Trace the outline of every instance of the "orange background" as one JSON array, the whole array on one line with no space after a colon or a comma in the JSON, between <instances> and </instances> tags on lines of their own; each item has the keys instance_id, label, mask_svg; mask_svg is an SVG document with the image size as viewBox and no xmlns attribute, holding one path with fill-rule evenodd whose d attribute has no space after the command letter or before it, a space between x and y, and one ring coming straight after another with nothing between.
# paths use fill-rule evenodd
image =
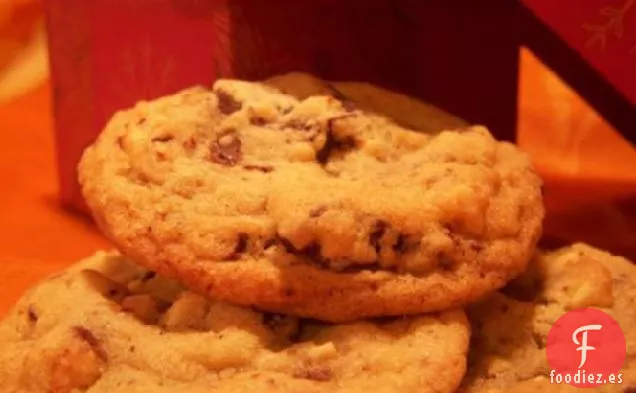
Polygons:
<instances>
[{"instance_id":1,"label":"orange background","mask_svg":"<svg viewBox=\"0 0 636 393\"><path fill-rule=\"evenodd\" d=\"M0 178L3 190L0 194L0 249L3 253L0 262L0 314L8 309L21 293L36 280L98 249L110 247L88 221L59 209L57 195L57 177L53 144L50 91L47 72L45 39L41 6L37 0L0 0L0 131L2 135L0 146ZM617 133L574 92L527 50L521 50L519 144L530 154L546 182L546 201L549 211L546 227L548 235L564 240L581 240L636 258L636 150L620 138Z\"/></svg>"}]
</instances>

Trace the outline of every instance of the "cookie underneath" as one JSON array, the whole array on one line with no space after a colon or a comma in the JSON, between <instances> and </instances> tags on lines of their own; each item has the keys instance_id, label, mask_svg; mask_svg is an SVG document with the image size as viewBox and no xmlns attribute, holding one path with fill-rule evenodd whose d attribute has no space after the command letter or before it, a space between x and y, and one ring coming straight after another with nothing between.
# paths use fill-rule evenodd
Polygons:
<instances>
[{"instance_id":1,"label":"cookie underneath","mask_svg":"<svg viewBox=\"0 0 636 393\"><path fill-rule=\"evenodd\" d=\"M501 393L510 392L531 393L552 392L575 393L584 391L614 393L627 393L636 391L636 267L629 261L583 244L577 244L559 250L538 254L531 263L529 270L502 291L467 309L473 333L469 355L468 373L459 392L464 393ZM567 384L551 384L550 379L550 367L547 361L545 346L549 330L556 320L569 310L588 307L597 308L613 316L625 332L627 347L627 357L623 370L623 383L579 390Z\"/></svg>"},{"instance_id":2,"label":"cookie underneath","mask_svg":"<svg viewBox=\"0 0 636 393\"><path fill-rule=\"evenodd\" d=\"M447 311L437 315L341 325L328 325L276 314L265 314L219 302L209 301L185 290L176 283L140 268L118 255L100 253L41 283L26 294L0 325L0 391L15 393L153 393L328 392L420 392L450 393L457 387L464 373L469 335L467 321L462 311Z\"/></svg>"}]
</instances>

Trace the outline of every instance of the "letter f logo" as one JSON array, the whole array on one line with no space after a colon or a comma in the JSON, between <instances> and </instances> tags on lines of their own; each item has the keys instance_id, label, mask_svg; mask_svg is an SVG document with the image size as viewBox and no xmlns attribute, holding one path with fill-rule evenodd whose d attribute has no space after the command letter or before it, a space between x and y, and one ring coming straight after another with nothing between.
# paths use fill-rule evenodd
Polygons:
<instances>
[{"instance_id":1,"label":"letter f logo","mask_svg":"<svg viewBox=\"0 0 636 393\"><path fill-rule=\"evenodd\" d=\"M581 360L580 364L578 368L581 369L586 362L587 355L587 351L591 350L595 350L596 348L587 345L588 341L588 331L593 330L597 331L602 329L602 325L598 324L596 325L588 325L582 326L575 330L572 336L572 339L575 344L580 345L576 350L581 352ZM581 333L582 338L580 342L577 337Z\"/></svg>"}]
</instances>

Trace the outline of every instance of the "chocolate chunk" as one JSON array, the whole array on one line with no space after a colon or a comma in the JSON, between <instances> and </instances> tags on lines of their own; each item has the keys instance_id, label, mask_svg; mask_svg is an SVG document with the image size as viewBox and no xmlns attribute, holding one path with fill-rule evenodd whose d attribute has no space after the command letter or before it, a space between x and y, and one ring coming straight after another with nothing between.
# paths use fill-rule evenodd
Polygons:
<instances>
[{"instance_id":1,"label":"chocolate chunk","mask_svg":"<svg viewBox=\"0 0 636 393\"><path fill-rule=\"evenodd\" d=\"M331 380L333 377L333 373L329 367L323 366L319 366L307 366L298 368L294 373L294 377L297 378L307 379L322 382Z\"/></svg>"},{"instance_id":2,"label":"chocolate chunk","mask_svg":"<svg viewBox=\"0 0 636 393\"><path fill-rule=\"evenodd\" d=\"M274 167L267 165L266 165L247 164L242 167L247 170L259 171L265 173L269 173L273 171Z\"/></svg>"},{"instance_id":3,"label":"chocolate chunk","mask_svg":"<svg viewBox=\"0 0 636 393\"><path fill-rule=\"evenodd\" d=\"M226 92L222 91L223 90L219 90L215 92L218 99L218 107L220 112L225 115L229 115L235 112L240 110L242 107L242 103L238 101L232 96Z\"/></svg>"},{"instance_id":4,"label":"chocolate chunk","mask_svg":"<svg viewBox=\"0 0 636 393\"><path fill-rule=\"evenodd\" d=\"M395 246L394 244L393 249L395 252L402 253L406 252L408 247L407 243L407 239L406 235L402 234L399 234L396 241Z\"/></svg>"},{"instance_id":5,"label":"chocolate chunk","mask_svg":"<svg viewBox=\"0 0 636 393\"><path fill-rule=\"evenodd\" d=\"M352 115L345 115L328 119L326 124L325 141L321 149L316 152L316 158L318 162L324 165L328 160L334 150L345 150L353 148L356 146L355 140L348 138L341 140L336 140L334 136L333 126L335 121L349 117Z\"/></svg>"},{"instance_id":6,"label":"chocolate chunk","mask_svg":"<svg viewBox=\"0 0 636 393\"><path fill-rule=\"evenodd\" d=\"M145 273L142 278L142 281L148 281L153 279L156 277L156 273L152 271L149 271Z\"/></svg>"},{"instance_id":7,"label":"chocolate chunk","mask_svg":"<svg viewBox=\"0 0 636 393\"><path fill-rule=\"evenodd\" d=\"M242 153L241 148L242 144L238 134L234 131L220 135L210 148L210 157L211 161L221 164L221 165L232 166L236 165L242 159Z\"/></svg>"},{"instance_id":8,"label":"chocolate chunk","mask_svg":"<svg viewBox=\"0 0 636 393\"><path fill-rule=\"evenodd\" d=\"M383 236L388 228L388 224L384 221L378 220L375 224L370 234L369 239L369 243L375 248L376 254L380 254L381 248L380 241Z\"/></svg>"},{"instance_id":9,"label":"chocolate chunk","mask_svg":"<svg viewBox=\"0 0 636 393\"><path fill-rule=\"evenodd\" d=\"M313 261L318 263L322 263L325 261L324 260L321 254L321 248L320 244L314 242L310 244L301 250L300 253L304 255Z\"/></svg>"},{"instance_id":10,"label":"chocolate chunk","mask_svg":"<svg viewBox=\"0 0 636 393\"><path fill-rule=\"evenodd\" d=\"M332 150L334 150L337 144L333 134L333 121L336 119L329 119L327 122L325 137L325 142L321 149L316 152L316 158L319 163L324 164L328 161L328 159L331 154Z\"/></svg>"},{"instance_id":11,"label":"chocolate chunk","mask_svg":"<svg viewBox=\"0 0 636 393\"><path fill-rule=\"evenodd\" d=\"M324 206L318 206L310 210L309 215L311 218L315 218L319 217L325 213L328 209L327 206L322 205Z\"/></svg>"},{"instance_id":12,"label":"chocolate chunk","mask_svg":"<svg viewBox=\"0 0 636 393\"><path fill-rule=\"evenodd\" d=\"M27 312L28 321L34 324L38 321L38 315L36 311L35 310L34 305L29 305Z\"/></svg>"},{"instance_id":13,"label":"chocolate chunk","mask_svg":"<svg viewBox=\"0 0 636 393\"><path fill-rule=\"evenodd\" d=\"M294 254L300 254L301 250L297 249L289 240L279 235L277 237L278 242L280 243L287 253Z\"/></svg>"},{"instance_id":14,"label":"chocolate chunk","mask_svg":"<svg viewBox=\"0 0 636 393\"><path fill-rule=\"evenodd\" d=\"M399 234L397 238L396 242L393 247L394 251L399 252L403 252L403 250L405 243L405 235L401 234Z\"/></svg>"},{"instance_id":15,"label":"chocolate chunk","mask_svg":"<svg viewBox=\"0 0 636 393\"><path fill-rule=\"evenodd\" d=\"M254 118L250 118L250 124L257 126L263 126L267 124L267 119L262 117L252 117Z\"/></svg>"},{"instance_id":16,"label":"chocolate chunk","mask_svg":"<svg viewBox=\"0 0 636 393\"><path fill-rule=\"evenodd\" d=\"M277 240L274 238L267 238L263 243L263 248L266 249L267 249L273 246L277 243Z\"/></svg>"},{"instance_id":17,"label":"chocolate chunk","mask_svg":"<svg viewBox=\"0 0 636 393\"><path fill-rule=\"evenodd\" d=\"M313 242L302 249L296 255L301 255L307 258L307 262L318 268L323 269L329 269L335 265L329 262L331 261L322 255L321 245L317 242ZM352 266L348 261L342 260L342 266L345 266L341 271L345 270L347 266Z\"/></svg>"},{"instance_id":18,"label":"chocolate chunk","mask_svg":"<svg viewBox=\"0 0 636 393\"><path fill-rule=\"evenodd\" d=\"M91 331L81 326L74 326L73 329L79 338L87 343L93 350L98 357L104 361L106 361L108 356L101 343L94 335Z\"/></svg>"},{"instance_id":19,"label":"chocolate chunk","mask_svg":"<svg viewBox=\"0 0 636 393\"><path fill-rule=\"evenodd\" d=\"M341 260L333 261L323 256L320 244L315 242L312 243L301 249L296 248L288 239L278 236L276 240L285 250L287 253L299 256L303 256L307 259L306 262L320 269L334 269L334 266L342 265L342 268L335 269L341 273L358 273L362 271L369 271L373 272L378 271L393 271L397 268L382 268L374 263L366 265L353 263L347 260Z\"/></svg>"},{"instance_id":20,"label":"chocolate chunk","mask_svg":"<svg viewBox=\"0 0 636 393\"><path fill-rule=\"evenodd\" d=\"M266 326L276 334L284 337L294 341L297 339L300 332L299 326L298 319L294 317L286 315L269 313L263 313L263 324Z\"/></svg>"},{"instance_id":21,"label":"chocolate chunk","mask_svg":"<svg viewBox=\"0 0 636 393\"><path fill-rule=\"evenodd\" d=\"M232 255L229 259L236 259L247 250L248 245L249 237L248 235L244 233L239 233L237 239L235 248Z\"/></svg>"},{"instance_id":22,"label":"chocolate chunk","mask_svg":"<svg viewBox=\"0 0 636 393\"><path fill-rule=\"evenodd\" d=\"M168 142L174 139L174 137L173 135L165 134L167 135L163 135L157 136L151 139L152 142L161 142L163 143Z\"/></svg>"}]
</instances>

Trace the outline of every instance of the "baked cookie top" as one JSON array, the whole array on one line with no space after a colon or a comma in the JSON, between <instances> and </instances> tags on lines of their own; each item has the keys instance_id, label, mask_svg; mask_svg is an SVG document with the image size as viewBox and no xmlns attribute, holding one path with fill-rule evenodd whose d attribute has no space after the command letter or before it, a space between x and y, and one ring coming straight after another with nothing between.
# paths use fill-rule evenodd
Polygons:
<instances>
[{"instance_id":1,"label":"baked cookie top","mask_svg":"<svg viewBox=\"0 0 636 393\"><path fill-rule=\"evenodd\" d=\"M467 308L472 327L471 349L469 353L469 371L459 392L491 393L518 392L526 393L537 392L575 392L584 391L628 393L636 390L636 267L629 261L583 244L577 244L551 252L538 253L531 263L530 269L500 292L479 303ZM545 348L548 332L557 319L569 310L589 307L596 308L606 312L618 321L625 334L627 346L627 357L623 371L623 383L588 389L578 389L566 384L550 384L550 371Z\"/></svg>"},{"instance_id":2,"label":"baked cookie top","mask_svg":"<svg viewBox=\"0 0 636 393\"><path fill-rule=\"evenodd\" d=\"M356 109L350 102L325 95L298 99L262 84L220 79L211 90L199 87L147 102L116 114L94 144L86 150L79 168L82 190L99 226L123 252L148 267L179 278L202 266L217 263L227 264L260 258L273 246L300 257L297 261L312 261L315 271L342 272L388 271L397 276L407 275L428 280L429 284L417 286L421 294L433 291L435 286L456 286L455 295L449 295L446 303L433 306L421 298L416 313L455 305L501 286L525 268L541 230L543 211L540 181L527 157L511 144L498 142L481 126L429 135L402 128L388 118Z\"/></svg>"},{"instance_id":3,"label":"baked cookie top","mask_svg":"<svg viewBox=\"0 0 636 393\"><path fill-rule=\"evenodd\" d=\"M331 95L343 101L352 103L355 107L368 112L372 112L390 118L403 127L428 133L436 133L443 130L467 127L468 122L429 103L377 86L368 83L351 81L347 82L337 82L325 81L307 73L299 72L293 72L287 74L276 76L264 81L265 84L273 87L286 94L290 94L301 100L316 95Z\"/></svg>"},{"instance_id":4,"label":"baked cookie top","mask_svg":"<svg viewBox=\"0 0 636 393\"><path fill-rule=\"evenodd\" d=\"M206 299L185 290L177 283L146 270L115 254L100 253L41 283L26 294L0 324L0 385L3 392L19 393L70 392L104 393L253 392L425 392L453 392L464 374L469 335L468 324L462 311L448 311L433 316L362 322L334 326L277 314L267 314Z\"/></svg>"}]
</instances>

